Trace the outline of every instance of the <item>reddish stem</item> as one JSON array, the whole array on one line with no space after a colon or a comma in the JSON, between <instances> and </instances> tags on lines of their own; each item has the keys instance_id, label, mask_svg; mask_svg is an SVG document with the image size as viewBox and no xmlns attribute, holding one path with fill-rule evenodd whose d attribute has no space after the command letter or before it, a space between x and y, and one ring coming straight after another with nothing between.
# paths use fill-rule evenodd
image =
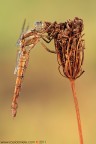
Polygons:
<instances>
[{"instance_id":1,"label":"reddish stem","mask_svg":"<svg viewBox=\"0 0 96 144\"><path fill-rule=\"evenodd\" d=\"M83 144L83 139L82 130L81 123L80 114L78 102L76 94L75 85L75 81L74 80L70 80L72 90L74 101L76 113L78 126L79 137L80 139L80 144Z\"/></svg>"}]
</instances>

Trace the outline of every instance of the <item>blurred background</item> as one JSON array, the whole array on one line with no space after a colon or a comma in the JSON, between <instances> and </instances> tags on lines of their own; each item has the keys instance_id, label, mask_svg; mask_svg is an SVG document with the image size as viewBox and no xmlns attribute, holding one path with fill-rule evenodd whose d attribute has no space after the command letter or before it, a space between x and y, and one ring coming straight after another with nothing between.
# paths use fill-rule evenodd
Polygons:
<instances>
[{"instance_id":1,"label":"blurred background","mask_svg":"<svg viewBox=\"0 0 96 144\"><path fill-rule=\"evenodd\" d=\"M64 22L69 19L72 19L76 16L83 19L84 23L85 43L85 58L83 67L85 72L80 78L76 80L76 88L77 94L80 110L83 132L84 138L84 144L96 144L96 15L95 17L96 9L96 0L59 0L47 0L49 1L41 0L4 0L0 0L0 141L3 140L10 141L14 140L23 141L21 140L30 141L37 141L44 140L48 144L79 144L79 140L77 123L72 93L70 85L69 80L64 78L59 74L58 69L58 64L56 60L56 55L49 53L43 49L39 42L31 52L29 64L27 69L25 75L22 88L19 99L19 105L17 114L16 118L13 119L11 115L11 104L15 83L16 76L13 74L16 63L16 56L17 50L16 43L21 31L22 25L25 17L30 28L34 28L34 23L39 20L46 21L54 22L55 21L60 22ZM51 44L47 45L49 48L54 50L54 46L52 42Z\"/></svg>"}]
</instances>

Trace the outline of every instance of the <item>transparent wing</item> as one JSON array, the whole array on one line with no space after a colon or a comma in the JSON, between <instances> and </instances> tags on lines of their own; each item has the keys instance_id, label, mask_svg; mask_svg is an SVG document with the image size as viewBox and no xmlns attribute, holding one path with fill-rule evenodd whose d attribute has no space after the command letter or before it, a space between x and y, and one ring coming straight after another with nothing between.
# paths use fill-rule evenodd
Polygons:
<instances>
[{"instance_id":1,"label":"transparent wing","mask_svg":"<svg viewBox=\"0 0 96 144\"><path fill-rule=\"evenodd\" d=\"M20 45L20 41L21 37L24 32L28 31L29 27L29 24L26 28L25 30L26 19L25 18L22 26L21 32L16 44L18 47Z\"/></svg>"},{"instance_id":2,"label":"transparent wing","mask_svg":"<svg viewBox=\"0 0 96 144\"><path fill-rule=\"evenodd\" d=\"M17 74L19 61L21 56L22 52L20 49L17 54L16 66L14 72L14 74Z\"/></svg>"},{"instance_id":3,"label":"transparent wing","mask_svg":"<svg viewBox=\"0 0 96 144\"><path fill-rule=\"evenodd\" d=\"M22 26L21 32L16 44L18 48L19 45L20 47L20 42L22 34L27 31L28 31L29 27L29 26L28 24L25 30L26 19L25 18ZM21 54L22 53L20 49L17 54L16 62L16 66L14 72L14 74L17 74L19 61Z\"/></svg>"}]
</instances>

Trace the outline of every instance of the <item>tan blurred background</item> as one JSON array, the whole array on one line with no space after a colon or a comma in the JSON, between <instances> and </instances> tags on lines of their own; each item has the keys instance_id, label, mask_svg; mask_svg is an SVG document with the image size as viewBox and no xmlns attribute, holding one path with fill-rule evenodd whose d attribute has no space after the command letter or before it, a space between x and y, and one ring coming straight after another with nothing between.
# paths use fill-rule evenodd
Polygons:
<instances>
[{"instance_id":1,"label":"tan blurred background","mask_svg":"<svg viewBox=\"0 0 96 144\"><path fill-rule=\"evenodd\" d=\"M18 48L16 46L16 42L19 36L24 19L26 18L30 28L34 28L34 22L41 20L44 21L51 21L64 22L69 19L73 19L76 15L84 20L84 31L85 35L84 37L86 45L85 54L85 61L83 67L85 72L76 82L76 89L80 108L81 118L83 130L84 140L84 144L96 144L96 1L94 0L57 0L0 0L0 141L3 140L9 141L16 140L22 141L23 140L30 141L28 140L34 141L45 140L47 144L79 144L79 140L76 117L75 112L73 99L69 81L61 76L58 71L58 65L56 59L56 55L48 53L44 50L39 43L31 52L29 65L25 75L22 88L19 99L19 106L17 116L14 120L11 116L11 102L13 94L16 76L13 74L16 60L16 53ZM47 46L54 50L53 43Z\"/></svg>"}]
</instances>

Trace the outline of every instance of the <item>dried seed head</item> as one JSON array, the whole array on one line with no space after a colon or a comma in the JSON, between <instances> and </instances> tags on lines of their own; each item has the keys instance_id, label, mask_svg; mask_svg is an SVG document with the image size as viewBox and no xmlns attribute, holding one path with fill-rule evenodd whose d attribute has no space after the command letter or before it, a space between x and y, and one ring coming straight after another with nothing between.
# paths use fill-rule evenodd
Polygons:
<instances>
[{"instance_id":1,"label":"dried seed head","mask_svg":"<svg viewBox=\"0 0 96 144\"><path fill-rule=\"evenodd\" d=\"M60 66L58 67L62 67L63 71L63 75L68 78L71 79L75 79L79 77L83 74L84 71L82 70L82 66L84 58L84 40L82 39L83 35L82 36L83 24L83 20L76 17L72 22L72 20L68 20L65 24L65 28L59 32L55 45L57 45L56 48L58 53L57 55L57 59L59 63Z\"/></svg>"},{"instance_id":2,"label":"dried seed head","mask_svg":"<svg viewBox=\"0 0 96 144\"><path fill-rule=\"evenodd\" d=\"M84 44L84 40L82 39L83 35L82 36L83 26L83 20L78 18L79 17L75 17L74 20L69 20L64 23L59 23L59 24L56 22L53 23L47 22L44 23L44 28L47 34L48 34L47 37L48 40L53 39L54 39L55 47L57 54L57 58L59 65L59 71L61 74L61 68L60 70L61 66L63 70L63 74L62 75L70 79L75 79L82 75L84 71L82 70L82 66L84 58L84 48L85 48Z\"/></svg>"}]
</instances>

